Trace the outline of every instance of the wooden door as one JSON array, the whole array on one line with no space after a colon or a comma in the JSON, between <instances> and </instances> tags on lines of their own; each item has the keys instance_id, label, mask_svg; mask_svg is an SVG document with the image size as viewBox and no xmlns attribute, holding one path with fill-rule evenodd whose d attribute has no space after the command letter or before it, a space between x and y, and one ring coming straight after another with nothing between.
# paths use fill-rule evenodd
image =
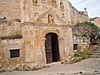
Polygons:
<instances>
[{"instance_id":1,"label":"wooden door","mask_svg":"<svg viewBox=\"0 0 100 75\"><path fill-rule=\"evenodd\" d=\"M52 45L51 38L51 34L48 34L46 37L45 44L45 48L46 52L45 50L46 54L46 59L47 63L52 63L53 62L52 55Z\"/></svg>"},{"instance_id":2,"label":"wooden door","mask_svg":"<svg viewBox=\"0 0 100 75\"><path fill-rule=\"evenodd\" d=\"M53 59L53 62L56 62L60 60L59 53L59 52L58 39L57 35L55 34L53 34L52 37L52 53L53 57L52 55Z\"/></svg>"}]
</instances>

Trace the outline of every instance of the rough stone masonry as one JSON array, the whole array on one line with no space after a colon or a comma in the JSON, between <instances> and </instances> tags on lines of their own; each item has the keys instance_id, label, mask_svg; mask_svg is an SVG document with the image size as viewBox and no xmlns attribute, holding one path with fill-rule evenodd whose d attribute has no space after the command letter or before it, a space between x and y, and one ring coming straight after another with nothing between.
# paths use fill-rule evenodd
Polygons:
<instances>
[{"instance_id":1,"label":"rough stone masonry","mask_svg":"<svg viewBox=\"0 0 100 75\"><path fill-rule=\"evenodd\" d=\"M43 65L59 61L63 60L67 57L72 55L73 53L73 43L72 26L73 26L79 22L89 21L87 20L89 20L87 11L79 11L73 7L69 0L0 0L0 68L3 64L7 63L8 67L9 65L24 64L29 64L31 63L37 65Z\"/></svg>"}]
</instances>

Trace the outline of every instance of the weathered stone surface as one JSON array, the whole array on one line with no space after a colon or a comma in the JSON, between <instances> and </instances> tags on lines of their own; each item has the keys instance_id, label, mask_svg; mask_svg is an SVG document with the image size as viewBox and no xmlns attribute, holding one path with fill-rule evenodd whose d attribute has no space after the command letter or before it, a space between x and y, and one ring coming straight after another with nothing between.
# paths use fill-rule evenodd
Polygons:
<instances>
[{"instance_id":1,"label":"weathered stone surface","mask_svg":"<svg viewBox=\"0 0 100 75\"><path fill-rule=\"evenodd\" d=\"M69 0L65 0L59 1L61 0L55 1L44 1L46 2L38 1L36 0L35 2L31 0L8 0L4 2L0 2L0 35L1 43L5 46L0 48L4 50L3 51L0 56L0 59L2 59L0 62L4 63L5 62L9 62L11 66L8 67L8 71L16 69L19 70L36 70L41 68L41 65L43 65L47 63L45 47L46 43L45 44L46 36L49 33L53 33L57 35L57 39L59 51L58 53L60 56L59 60L61 60L67 56L68 55L73 54L73 44L72 27L71 29L72 23L74 26L77 22L77 21L81 22L89 20L88 19L87 11L81 12L77 11L70 3ZM16 56L12 58L10 50L16 50L14 49L19 49L19 55L17 58ZM27 63L39 64L40 65L35 65L32 67L27 65ZM20 63L24 63L25 64L20 64ZM69 61L69 59L65 61ZM52 57L54 56L52 55L51 55ZM11 65L16 65L14 66ZM52 62L54 62L53 60Z\"/></svg>"},{"instance_id":2,"label":"weathered stone surface","mask_svg":"<svg viewBox=\"0 0 100 75\"><path fill-rule=\"evenodd\" d=\"M6 68L0 68L0 72L6 72Z\"/></svg>"},{"instance_id":3,"label":"weathered stone surface","mask_svg":"<svg viewBox=\"0 0 100 75\"><path fill-rule=\"evenodd\" d=\"M7 67L1 66L0 68L0 72L6 72L19 71L32 71L41 69L49 67L50 66L44 66L40 65L42 66L38 65L34 65L30 64L32 65L28 64L18 64L14 65L10 64L12 65L7 66L9 67L5 66Z\"/></svg>"},{"instance_id":4,"label":"weathered stone surface","mask_svg":"<svg viewBox=\"0 0 100 75\"><path fill-rule=\"evenodd\" d=\"M20 12L19 14L20 10L20 0L0 0L0 17L6 17L7 19L11 19L20 18Z\"/></svg>"},{"instance_id":5,"label":"weathered stone surface","mask_svg":"<svg viewBox=\"0 0 100 75\"><path fill-rule=\"evenodd\" d=\"M3 22L4 23L0 22L0 39L13 39L22 38L21 31L21 27L19 26L21 26L20 22L10 21L6 19L5 20L6 22L5 23Z\"/></svg>"},{"instance_id":6,"label":"weathered stone surface","mask_svg":"<svg viewBox=\"0 0 100 75\"><path fill-rule=\"evenodd\" d=\"M17 68L11 65L10 65L5 69L10 72L11 71L13 71Z\"/></svg>"}]
</instances>

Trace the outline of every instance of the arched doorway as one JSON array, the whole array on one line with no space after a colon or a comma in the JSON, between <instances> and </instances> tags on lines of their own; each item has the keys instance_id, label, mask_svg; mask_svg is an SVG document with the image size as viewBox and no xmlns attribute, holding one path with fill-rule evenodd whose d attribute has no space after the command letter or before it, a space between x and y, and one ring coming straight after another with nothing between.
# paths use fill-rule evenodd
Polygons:
<instances>
[{"instance_id":1,"label":"arched doorway","mask_svg":"<svg viewBox=\"0 0 100 75\"><path fill-rule=\"evenodd\" d=\"M45 46L46 58L46 62L49 63L55 62L59 61L60 58L59 53L59 49L58 38L57 34L53 33L49 33L44 37L46 38L45 42Z\"/></svg>"}]
</instances>

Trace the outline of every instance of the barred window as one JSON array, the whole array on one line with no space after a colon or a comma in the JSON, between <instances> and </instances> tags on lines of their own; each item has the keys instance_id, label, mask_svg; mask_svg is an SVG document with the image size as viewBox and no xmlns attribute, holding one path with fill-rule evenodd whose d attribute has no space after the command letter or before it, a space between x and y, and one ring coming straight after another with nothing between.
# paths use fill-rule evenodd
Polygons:
<instances>
[{"instance_id":1,"label":"barred window","mask_svg":"<svg viewBox=\"0 0 100 75\"><path fill-rule=\"evenodd\" d=\"M20 49L13 49L11 50L10 51L10 58L20 57Z\"/></svg>"}]
</instances>

